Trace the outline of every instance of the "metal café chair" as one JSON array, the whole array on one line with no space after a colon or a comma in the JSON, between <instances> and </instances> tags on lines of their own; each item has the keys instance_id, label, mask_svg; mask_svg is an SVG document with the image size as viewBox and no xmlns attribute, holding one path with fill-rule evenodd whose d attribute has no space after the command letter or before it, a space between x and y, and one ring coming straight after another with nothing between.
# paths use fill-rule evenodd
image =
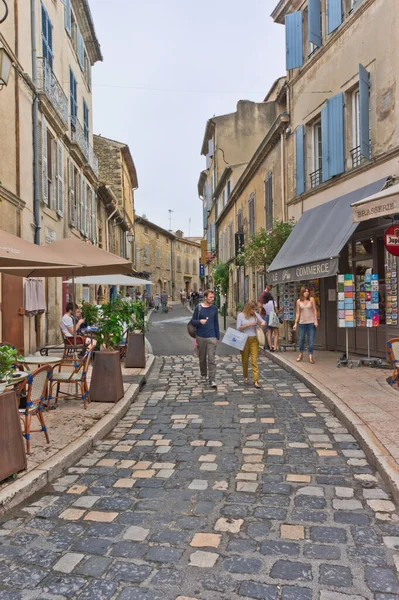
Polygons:
<instances>
[{"instance_id":1,"label":"metal caf\u00e9 chair","mask_svg":"<svg viewBox=\"0 0 399 600\"><path fill-rule=\"evenodd\" d=\"M49 387L48 408L53 398L54 387L56 386L56 390L54 399L57 404L60 393L69 398L80 398L86 410L88 401L90 404L90 397L87 382L87 374L92 356L92 350L88 350L81 359L77 359L71 364L71 358L64 358L53 370L50 379ZM62 383L67 384L74 384L80 386L80 395L59 390ZM69 371L61 370L68 366Z\"/></svg>"},{"instance_id":2,"label":"metal caf\u00e9 chair","mask_svg":"<svg viewBox=\"0 0 399 600\"><path fill-rule=\"evenodd\" d=\"M25 380L19 384L16 390L17 398L19 402L24 392L26 404L24 408L19 408L19 413L23 428L23 435L26 441L26 450L27 454L31 454L31 446L30 439L31 433L43 432L47 443L51 443L49 437L45 423L43 413L44 406L43 403L47 396L48 383L52 372L52 366L46 365L29 374ZM40 429L31 429L32 417L37 417L40 424Z\"/></svg>"}]
</instances>

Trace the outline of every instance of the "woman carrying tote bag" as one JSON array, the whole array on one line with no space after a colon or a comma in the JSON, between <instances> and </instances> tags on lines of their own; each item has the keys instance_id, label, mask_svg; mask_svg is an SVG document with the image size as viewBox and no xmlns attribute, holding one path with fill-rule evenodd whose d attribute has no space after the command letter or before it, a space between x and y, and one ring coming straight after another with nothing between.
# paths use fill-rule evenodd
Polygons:
<instances>
[{"instance_id":1,"label":"woman carrying tote bag","mask_svg":"<svg viewBox=\"0 0 399 600\"><path fill-rule=\"evenodd\" d=\"M244 383L248 383L248 370L249 356L251 356L252 375L254 383L254 387L258 389L262 386L259 385L258 353L259 345L256 330L257 326L264 327L266 323L256 312L257 304L253 301L248 301L245 305L243 311L238 314L236 326L237 330L244 332L249 336L243 351L241 351L242 363L244 379Z\"/></svg>"},{"instance_id":2,"label":"woman carrying tote bag","mask_svg":"<svg viewBox=\"0 0 399 600\"><path fill-rule=\"evenodd\" d=\"M279 328L280 322L277 313L277 304L270 292L266 292L264 295L264 308L266 313L267 333L267 339L269 347L270 352L274 352L278 350L278 346ZM272 341L272 336L273 338L273 344Z\"/></svg>"}]
</instances>

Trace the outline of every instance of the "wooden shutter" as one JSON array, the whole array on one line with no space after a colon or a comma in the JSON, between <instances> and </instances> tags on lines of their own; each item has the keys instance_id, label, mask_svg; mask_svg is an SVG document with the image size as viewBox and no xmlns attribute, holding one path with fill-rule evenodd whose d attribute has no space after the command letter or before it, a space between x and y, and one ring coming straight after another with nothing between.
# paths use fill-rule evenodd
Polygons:
<instances>
[{"instance_id":1,"label":"wooden shutter","mask_svg":"<svg viewBox=\"0 0 399 600\"><path fill-rule=\"evenodd\" d=\"M319 48L322 44L321 17L321 0L308 0L308 40L312 43Z\"/></svg>"},{"instance_id":2,"label":"wooden shutter","mask_svg":"<svg viewBox=\"0 0 399 600\"><path fill-rule=\"evenodd\" d=\"M304 149L304 126L302 125L297 128L296 133L296 192L297 195L304 193L305 189L305 172Z\"/></svg>"},{"instance_id":3,"label":"wooden shutter","mask_svg":"<svg viewBox=\"0 0 399 600\"><path fill-rule=\"evenodd\" d=\"M321 112L321 123L322 145L322 181L324 182L329 179L329 162L328 157L329 151L328 140L329 136L328 121L328 107L327 103Z\"/></svg>"},{"instance_id":4,"label":"wooden shutter","mask_svg":"<svg viewBox=\"0 0 399 600\"><path fill-rule=\"evenodd\" d=\"M69 187L70 209L70 217L72 226L75 227L77 226L77 216L75 192L75 169L71 160L69 166L69 181L70 189Z\"/></svg>"},{"instance_id":5,"label":"wooden shutter","mask_svg":"<svg viewBox=\"0 0 399 600\"><path fill-rule=\"evenodd\" d=\"M64 0L64 22L65 28L69 36L71 37L72 33L72 25L71 4L71 0Z\"/></svg>"},{"instance_id":6,"label":"wooden shutter","mask_svg":"<svg viewBox=\"0 0 399 600\"><path fill-rule=\"evenodd\" d=\"M82 35L78 26L76 27L77 41L77 51L78 61L81 68L84 72L84 41Z\"/></svg>"},{"instance_id":7,"label":"wooden shutter","mask_svg":"<svg viewBox=\"0 0 399 600\"><path fill-rule=\"evenodd\" d=\"M370 137L369 94L369 72L359 63L359 102L360 106L359 113L359 129L360 153L364 158L369 159L370 157ZM357 118L354 114L352 118Z\"/></svg>"},{"instance_id":8,"label":"wooden shutter","mask_svg":"<svg viewBox=\"0 0 399 600\"><path fill-rule=\"evenodd\" d=\"M89 237L89 226L90 224L88 214L89 216L88 205L88 189L85 178L84 180L84 233L86 237Z\"/></svg>"},{"instance_id":9,"label":"wooden shutter","mask_svg":"<svg viewBox=\"0 0 399 600\"><path fill-rule=\"evenodd\" d=\"M91 205L91 234L92 240L94 244L97 244L97 211L96 192L93 188L91 191L92 198Z\"/></svg>"},{"instance_id":10,"label":"wooden shutter","mask_svg":"<svg viewBox=\"0 0 399 600\"><path fill-rule=\"evenodd\" d=\"M79 175L80 179L80 204L79 202L80 208L80 231L83 236L85 232L84 215L84 189L85 185L84 182L84 178L82 174Z\"/></svg>"},{"instance_id":11,"label":"wooden shutter","mask_svg":"<svg viewBox=\"0 0 399 600\"><path fill-rule=\"evenodd\" d=\"M42 200L47 206L49 202L48 193L48 166L47 147L47 126L46 119L42 113L42 125L41 129L42 137Z\"/></svg>"},{"instance_id":12,"label":"wooden shutter","mask_svg":"<svg viewBox=\"0 0 399 600\"><path fill-rule=\"evenodd\" d=\"M286 15L285 20L286 44L286 69L291 70L303 66L302 33L302 12L300 11L299 11Z\"/></svg>"},{"instance_id":13,"label":"wooden shutter","mask_svg":"<svg viewBox=\"0 0 399 600\"><path fill-rule=\"evenodd\" d=\"M329 99L327 103L328 115L328 162L329 178L344 172L345 168L344 149L344 97L343 93L341 93Z\"/></svg>"},{"instance_id":14,"label":"wooden shutter","mask_svg":"<svg viewBox=\"0 0 399 600\"><path fill-rule=\"evenodd\" d=\"M63 216L63 153L61 141L57 140L56 147L56 173L56 210L57 214L61 217Z\"/></svg>"},{"instance_id":15,"label":"wooden shutter","mask_svg":"<svg viewBox=\"0 0 399 600\"><path fill-rule=\"evenodd\" d=\"M327 12L328 30L329 34L336 30L341 24L343 20L342 0L328 0Z\"/></svg>"}]
</instances>

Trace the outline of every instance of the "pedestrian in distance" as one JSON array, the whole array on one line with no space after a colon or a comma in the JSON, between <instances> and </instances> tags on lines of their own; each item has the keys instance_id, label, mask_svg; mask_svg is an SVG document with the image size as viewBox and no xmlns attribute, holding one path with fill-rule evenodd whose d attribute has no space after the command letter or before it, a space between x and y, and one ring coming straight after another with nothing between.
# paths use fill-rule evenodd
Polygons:
<instances>
[{"instance_id":1,"label":"pedestrian in distance","mask_svg":"<svg viewBox=\"0 0 399 600\"><path fill-rule=\"evenodd\" d=\"M157 313L159 310L160 300L160 296L158 292L157 292L154 297L154 308Z\"/></svg>"},{"instance_id":2,"label":"pedestrian in distance","mask_svg":"<svg viewBox=\"0 0 399 600\"><path fill-rule=\"evenodd\" d=\"M245 332L248 336L244 349L241 352L244 380L244 384L248 384L248 369L249 357L251 357L251 361L252 375L254 383L254 388L260 389L259 380L258 357L259 344L256 333L256 326L265 327L266 323L262 317L256 313L257 304L253 301L248 301L245 305L243 311L238 314L236 328L240 331Z\"/></svg>"},{"instance_id":3,"label":"pedestrian in distance","mask_svg":"<svg viewBox=\"0 0 399 600\"><path fill-rule=\"evenodd\" d=\"M306 287L302 287L300 290L300 296L296 304L296 315L293 329L295 332L299 323L299 354L296 362L302 361L305 344L305 336L307 339L309 360L310 364L314 364L313 354L314 350L314 341L316 330L318 326L318 320L317 309L314 298L310 294L310 290Z\"/></svg>"},{"instance_id":4,"label":"pedestrian in distance","mask_svg":"<svg viewBox=\"0 0 399 600\"><path fill-rule=\"evenodd\" d=\"M263 297L264 301L265 318L267 325L267 341L269 348L269 352L274 352L278 350L279 326L272 326L270 323L270 319L271 313L277 314L278 310L277 308L277 304L270 292L266 292Z\"/></svg>"},{"instance_id":5,"label":"pedestrian in distance","mask_svg":"<svg viewBox=\"0 0 399 600\"><path fill-rule=\"evenodd\" d=\"M211 289L204 292L204 301L196 306L191 322L196 328L196 333L201 377L205 382L209 374L209 382L211 387L217 389L216 378L216 361L215 357L217 344L220 338L218 311L217 307L213 304L215 295Z\"/></svg>"}]
</instances>

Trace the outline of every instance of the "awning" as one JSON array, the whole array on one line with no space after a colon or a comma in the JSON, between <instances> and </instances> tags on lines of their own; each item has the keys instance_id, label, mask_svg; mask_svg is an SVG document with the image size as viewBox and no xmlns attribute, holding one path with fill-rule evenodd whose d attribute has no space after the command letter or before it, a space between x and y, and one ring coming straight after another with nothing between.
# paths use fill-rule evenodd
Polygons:
<instances>
[{"instance_id":1,"label":"awning","mask_svg":"<svg viewBox=\"0 0 399 600\"><path fill-rule=\"evenodd\" d=\"M152 285L152 281L139 278L133 277L126 275L94 275L96 276L75 277L75 284L92 285L121 285L131 287L146 285ZM66 283L70 283L73 281L70 279L64 282Z\"/></svg>"},{"instance_id":2,"label":"awning","mask_svg":"<svg viewBox=\"0 0 399 600\"><path fill-rule=\"evenodd\" d=\"M352 220L356 223L379 217L388 216L392 216L399 213L399 184L396 184L366 198L352 204Z\"/></svg>"},{"instance_id":3,"label":"awning","mask_svg":"<svg viewBox=\"0 0 399 600\"><path fill-rule=\"evenodd\" d=\"M357 227L357 223L353 223L351 205L380 191L386 181L385 178L304 212L287 240L270 266L268 281L273 284L302 280L322 278L336 275L338 271L339 254Z\"/></svg>"}]
</instances>

